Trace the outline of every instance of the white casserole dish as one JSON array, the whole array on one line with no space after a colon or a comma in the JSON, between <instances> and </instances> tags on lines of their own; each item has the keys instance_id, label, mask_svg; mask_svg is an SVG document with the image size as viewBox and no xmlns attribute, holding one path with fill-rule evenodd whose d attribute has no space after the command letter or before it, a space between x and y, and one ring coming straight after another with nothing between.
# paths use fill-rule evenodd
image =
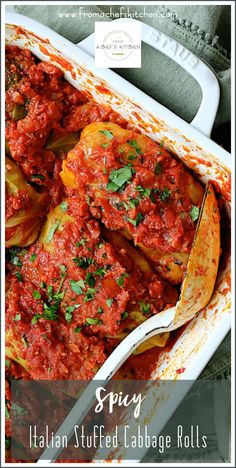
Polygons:
<instances>
[{"instance_id":1,"label":"white casserole dish","mask_svg":"<svg viewBox=\"0 0 236 468\"><path fill-rule=\"evenodd\" d=\"M197 115L191 125L187 123L159 104L129 83L108 69L95 69L94 60L91 55L93 36L76 46L53 31L39 23L21 15L10 13L6 15L6 43L30 49L34 54L42 60L50 61L63 70L66 78L72 85L90 95L96 102L108 104L141 131L157 141L163 140L166 147L183 161L202 181L213 180L217 183L219 192L225 198L227 207L230 207L230 155L197 129L204 127L209 136L218 106L219 86L211 71L201 62L188 52L190 59L188 63L181 59L181 53L178 57L160 43L166 36L145 25L143 31L145 41L167 54L187 70L198 80L203 92L203 100ZM195 319L191 321L182 333L170 352L165 352L152 375L152 378L195 380L199 375L219 345L230 329L230 257L225 269L218 277L215 291L210 303ZM194 66L190 65L192 57L198 61ZM172 45L176 45L176 41L171 41ZM85 48L90 52L86 53Z\"/></svg>"}]
</instances>

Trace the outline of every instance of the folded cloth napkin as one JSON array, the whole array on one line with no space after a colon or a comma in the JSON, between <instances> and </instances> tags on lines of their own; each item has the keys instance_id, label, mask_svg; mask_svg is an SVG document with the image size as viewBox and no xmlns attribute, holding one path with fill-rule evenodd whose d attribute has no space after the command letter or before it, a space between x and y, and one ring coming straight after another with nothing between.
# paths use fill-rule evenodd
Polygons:
<instances>
[{"instance_id":1,"label":"folded cloth napkin","mask_svg":"<svg viewBox=\"0 0 236 468\"><path fill-rule=\"evenodd\" d=\"M101 5L97 6L91 5L76 6L60 4L47 6L19 5L14 7L16 12L26 15L43 23L67 38L74 43L78 43L94 31L94 21L107 21L129 13L146 14L144 18L134 16L166 33L177 40L206 62L215 72L219 80L221 91L221 99L215 125L230 122L230 6L214 5L168 5L168 8L158 5L145 6L141 4L128 6ZM144 91L165 106L187 121L191 121L197 111L201 97L200 88L193 78L175 63L157 51L144 44L142 50L142 69L116 69L115 71ZM217 351L199 378L223 378L228 376L230 367L230 333Z\"/></svg>"}]
</instances>

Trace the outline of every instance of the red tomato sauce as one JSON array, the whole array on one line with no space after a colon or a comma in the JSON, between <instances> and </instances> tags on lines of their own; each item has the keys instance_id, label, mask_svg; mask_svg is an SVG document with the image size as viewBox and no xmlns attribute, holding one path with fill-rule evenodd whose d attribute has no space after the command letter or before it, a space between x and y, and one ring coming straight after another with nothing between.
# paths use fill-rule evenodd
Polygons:
<instances>
[{"instance_id":1,"label":"red tomato sauce","mask_svg":"<svg viewBox=\"0 0 236 468\"><path fill-rule=\"evenodd\" d=\"M109 148L96 148L92 157L99 162L106 156L107 172L98 163L95 172L86 167L83 155L77 148L77 159L73 170L81 175L81 201L74 192L64 188L60 175L63 160L79 140L81 131L91 122L110 121L129 129L129 124L111 109L89 101L87 97L68 83L59 69L50 63L41 62L27 50L12 46L6 46L6 137L8 156L15 161L29 184L40 193L48 193L48 213L68 196L66 213L71 219L54 226L49 248L41 238L25 249L9 249L10 257L7 262L7 331L7 345L13 344L12 357L20 362L12 365L10 377L15 374L16 378L53 379L90 379L111 352L113 344L119 342L119 335L128 333L139 323L130 315L134 310L141 312L144 303L146 318L176 302L178 294L174 288L168 297L168 284L154 273L146 278L126 251L109 242L100 227L99 220L110 229L128 228L136 243L142 242L149 247L161 248L163 252L190 251L196 225L188 214L193 205L184 188L188 182L188 172L163 147L149 140L147 151L132 162L133 176L125 191L96 199L91 188L87 191L85 186L95 178L100 181L102 189L107 185L110 172L122 166L116 158L116 138L112 140ZM152 369L146 362L156 363L158 350L154 349L129 359L128 364L136 378L148 378ZM20 190L15 195L7 195L6 219L29 207L28 194ZM123 208L126 202L137 195L137 189L140 185L144 189L157 188L152 197L142 196L132 213ZM137 226L124 219L124 213L128 217L142 215L142 222ZM168 191L168 196L159 197L158 191ZM135 131L130 129L129 139L135 139ZM161 172L157 175L156 166L161 167ZM89 205L83 200L92 197ZM19 368L25 369L20 376Z\"/></svg>"},{"instance_id":2,"label":"red tomato sauce","mask_svg":"<svg viewBox=\"0 0 236 468\"><path fill-rule=\"evenodd\" d=\"M160 145L151 140L147 140L146 152L142 153L139 148L137 154L126 165L121 158L120 147L130 141L130 152L136 144L137 132L131 129L123 141L117 139L115 135L109 142L109 146L104 148L100 145L95 146L89 156L79 144L69 154L69 158L65 163L66 170L71 172L74 176L76 181L76 189L90 197L90 210L93 216L101 220L109 230L125 230L130 233L136 245L142 243L145 247L158 250L164 253L180 251L185 252L190 252L196 228L196 224L189 213L195 204L189 194L188 188L192 181L190 174L181 163L176 160ZM114 192L108 185L113 173L125 166L125 168L132 167L133 175L123 188Z\"/></svg>"},{"instance_id":3,"label":"red tomato sauce","mask_svg":"<svg viewBox=\"0 0 236 468\"><path fill-rule=\"evenodd\" d=\"M67 208L61 219L61 226L54 232L52 240L48 242L43 235L37 243L32 245L20 258L21 267L17 268L10 265L10 272L8 277L9 287L7 294L6 324L7 328L7 345L14 341L17 355L27 362L25 366L32 378L39 379L84 379L91 378L99 365L103 363L108 353L107 340L136 327L138 323L133 319L132 312L145 308L145 319L169 305L165 297L166 284L155 274L145 279L126 251L109 243L101 234L98 222L91 218L86 203L77 199L67 200ZM63 217L68 219L63 223Z\"/></svg>"}]
</instances>

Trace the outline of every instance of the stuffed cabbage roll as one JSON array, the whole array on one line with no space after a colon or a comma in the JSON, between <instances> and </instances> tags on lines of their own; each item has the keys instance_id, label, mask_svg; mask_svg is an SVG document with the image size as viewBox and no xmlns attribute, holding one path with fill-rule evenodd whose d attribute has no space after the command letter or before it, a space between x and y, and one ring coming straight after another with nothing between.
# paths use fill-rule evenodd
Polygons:
<instances>
[{"instance_id":1,"label":"stuffed cabbage roll","mask_svg":"<svg viewBox=\"0 0 236 468\"><path fill-rule=\"evenodd\" d=\"M15 163L10 159L6 157L6 247L16 246L25 247L33 243L37 238L42 221L45 215L48 197L45 193L40 194L30 185L25 180L21 171Z\"/></svg>"},{"instance_id":2,"label":"stuffed cabbage roll","mask_svg":"<svg viewBox=\"0 0 236 468\"><path fill-rule=\"evenodd\" d=\"M90 124L82 132L80 141L64 160L61 175L63 183L71 190L86 198L92 215L103 222L109 230L117 230L141 248L145 254L154 264L163 277L175 284L181 283L184 274L196 227L199 211L203 196L203 189L199 182L189 173L182 163L173 158L162 145L132 130L125 129L114 123L108 122Z\"/></svg>"}]
</instances>

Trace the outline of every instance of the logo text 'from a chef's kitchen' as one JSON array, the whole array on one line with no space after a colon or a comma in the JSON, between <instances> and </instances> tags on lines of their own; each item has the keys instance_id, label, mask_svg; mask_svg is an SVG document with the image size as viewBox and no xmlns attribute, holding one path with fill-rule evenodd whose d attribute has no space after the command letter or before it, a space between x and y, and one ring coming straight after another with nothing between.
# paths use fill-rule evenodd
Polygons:
<instances>
[{"instance_id":1,"label":"logo text 'from a chef's kitchen'","mask_svg":"<svg viewBox=\"0 0 236 468\"><path fill-rule=\"evenodd\" d=\"M109 22L95 22L95 66L99 68L141 68L141 23L125 21L117 23Z\"/></svg>"}]
</instances>

